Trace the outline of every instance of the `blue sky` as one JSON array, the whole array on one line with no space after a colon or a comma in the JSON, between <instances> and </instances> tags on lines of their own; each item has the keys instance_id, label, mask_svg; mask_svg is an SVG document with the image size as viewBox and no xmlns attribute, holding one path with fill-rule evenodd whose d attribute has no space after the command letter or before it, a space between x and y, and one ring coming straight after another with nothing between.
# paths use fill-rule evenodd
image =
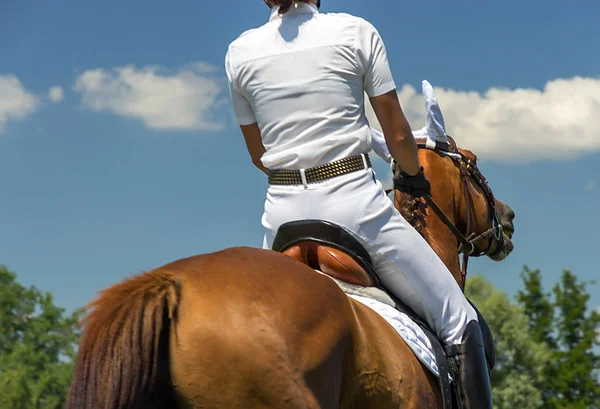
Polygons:
<instances>
[{"instance_id":1,"label":"blue sky","mask_svg":"<svg viewBox=\"0 0 600 409\"><path fill-rule=\"evenodd\" d=\"M238 245L260 246L262 238L260 219L267 184L263 175L252 167L229 105L223 65L227 44L244 30L265 22L269 11L260 0L244 0L233 6L207 2L109 1L94 3L67 0L60 2L8 1L0 5L0 52L0 262L18 273L19 281L53 292L57 303L69 309L84 305L101 289L131 274L183 257ZM600 6L596 1L492 2L419 2L323 0L323 12L347 12L366 18L378 28L385 42L400 95L414 130L422 126L420 83L425 78L434 85L450 132L462 146L473 150L482 157L481 167L498 198L513 206L516 216L515 252L501 264L485 259L471 261L471 274L479 272L511 295L521 286L519 272L523 264L542 270L547 289L567 267L584 280L598 278L598 244L600 191L600 55L597 51L600 40ZM388 179L387 167L380 161L375 165L381 179ZM593 286L592 306L600 305L600 287Z\"/></svg>"}]
</instances>

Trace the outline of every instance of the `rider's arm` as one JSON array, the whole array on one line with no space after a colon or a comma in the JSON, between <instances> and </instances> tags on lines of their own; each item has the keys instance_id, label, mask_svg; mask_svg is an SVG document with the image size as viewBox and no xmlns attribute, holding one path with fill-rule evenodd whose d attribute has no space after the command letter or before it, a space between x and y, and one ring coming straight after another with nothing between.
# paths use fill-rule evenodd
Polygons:
<instances>
[{"instance_id":1,"label":"rider's arm","mask_svg":"<svg viewBox=\"0 0 600 409\"><path fill-rule=\"evenodd\" d=\"M418 148L409 124L401 108L397 95L396 89L385 94L375 97L370 98L372 106L382 128L388 147L393 158L399 165L401 170L412 176L420 172L420 166L418 154Z\"/></svg>"},{"instance_id":2,"label":"rider's arm","mask_svg":"<svg viewBox=\"0 0 600 409\"><path fill-rule=\"evenodd\" d=\"M240 90L237 84L231 59L230 49L228 49L225 60L225 65L229 88L230 96L232 101L234 113L239 124L245 140L248 151L251 157L252 163L260 170L264 173L268 174L268 169L264 167L261 161L261 157L266 152L262 140L262 136L255 117L254 112L250 103Z\"/></svg>"},{"instance_id":3,"label":"rider's arm","mask_svg":"<svg viewBox=\"0 0 600 409\"><path fill-rule=\"evenodd\" d=\"M269 170L261 163L261 158L265 152L264 146L262 142L262 138L260 130L256 122L249 125L241 125L240 127L245 139L247 149L251 157L253 164L260 170L267 175Z\"/></svg>"},{"instance_id":4,"label":"rider's arm","mask_svg":"<svg viewBox=\"0 0 600 409\"><path fill-rule=\"evenodd\" d=\"M358 23L355 45L357 60L364 78L364 89L369 97L375 113L381 125L389 151L402 170L410 175L416 175L420 169L417 146L408 122L403 113L396 92L396 88L390 68L384 43L375 27L365 20L361 19Z\"/></svg>"}]
</instances>

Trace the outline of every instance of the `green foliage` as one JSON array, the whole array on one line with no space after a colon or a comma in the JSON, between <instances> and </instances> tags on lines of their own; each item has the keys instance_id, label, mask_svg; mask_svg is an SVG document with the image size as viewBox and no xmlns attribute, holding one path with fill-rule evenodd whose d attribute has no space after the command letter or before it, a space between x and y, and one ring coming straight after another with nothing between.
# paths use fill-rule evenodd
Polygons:
<instances>
[{"instance_id":1,"label":"green foliage","mask_svg":"<svg viewBox=\"0 0 600 409\"><path fill-rule=\"evenodd\" d=\"M552 336L554 315L553 312L554 307L547 295L543 293L541 274L539 270L532 271L528 267L524 267L521 273L525 288L517 293L517 299L524 308L526 314L529 318L529 329L536 340L544 342L554 348L556 347L554 340Z\"/></svg>"},{"instance_id":2,"label":"green foliage","mask_svg":"<svg viewBox=\"0 0 600 409\"><path fill-rule=\"evenodd\" d=\"M467 282L466 295L477 307L485 318L494 336L496 348L496 363L491 376L495 409L533 409L542 408L542 398L543 390L538 386L544 382L545 372L544 368L550 357L550 352L547 346L542 342L537 341L529 330L529 321L522 307L511 302L507 294L495 288L493 284L486 281L480 276L473 276Z\"/></svg>"},{"instance_id":3,"label":"green foliage","mask_svg":"<svg viewBox=\"0 0 600 409\"><path fill-rule=\"evenodd\" d=\"M552 355L545 368L546 380L543 394L544 408L553 409L557 408L588 409L600 408L600 384L597 375L600 370L600 356L593 349L599 345L598 336L600 329L600 314L595 311L588 312L588 303L590 296L587 291L588 282L578 282L577 277L570 271L564 270L560 282L548 293L544 293L541 284L541 276L538 270L532 271L525 267L522 276L526 288L518 293L518 300L524 307L530 319L530 328L538 340L542 340L550 347Z\"/></svg>"},{"instance_id":4,"label":"green foliage","mask_svg":"<svg viewBox=\"0 0 600 409\"><path fill-rule=\"evenodd\" d=\"M507 295L479 276L472 277L467 283L466 294L479 308L489 325L495 338L497 353L496 365L492 375L495 408L594 409L600 408L600 383L598 377L600 369L600 356L595 348L599 345L598 336L600 332L600 313L588 310L589 295L586 282L581 282L568 270L564 271L560 282L554 286L550 292L543 291L541 271L524 268L521 274L525 287L517 293L516 302L511 302Z\"/></svg>"},{"instance_id":5,"label":"green foliage","mask_svg":"<svg viewBox=\"0 0 600 409\"><path fill-rule=\"evenodd\" d=\"M16 281L16 275L3 266L0 266L0 408L21 409L57 409L63 407L65 396L69 386L72 373L72 361L79 335L75 326L81 315L78 311L71 315L66 315L64 310L54 305L51 294L42 292L34 287L25 288Z\"/></svg>"}]
</instances>

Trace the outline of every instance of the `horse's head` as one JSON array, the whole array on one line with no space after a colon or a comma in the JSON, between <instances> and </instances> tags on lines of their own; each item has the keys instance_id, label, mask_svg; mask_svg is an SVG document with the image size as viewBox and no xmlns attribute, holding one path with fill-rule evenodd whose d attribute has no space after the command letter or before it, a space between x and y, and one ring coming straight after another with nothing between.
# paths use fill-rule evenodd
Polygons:
<instances>
[{"instance_id":1,"label":"horse's head","mask_svg":"<svg viewBox=\"0 0 600 409\"><path fill-rule=\"evenodd\" d=\"M462 288L466 277L466 260L470 257L487 256L493 260L500 261L507 257L513 250L512 238L514 231L513 220L515 216L514 211L507 205L496 199L487 181L478 168L476 155L468 150L458 148L452 138L448 136L445 143L441 142L434 143L416 140L419 144L419 157L432 187L431 197L416 199L411 196L396 191L394 201L397 208L425 238L449 268ZM463 254L463 267L461 271L459 253Z\"/></svg>"},{"instance_id":2,"label":"horse's head","mask_svg":"<svg viewBox=\"0 0 600 409\"><path fill-rule=\"evenodd\" d=\"M463 173L467 176L462 180L469 190L467 205L471 204L470 209L472 220L471 235L468 239L472 240L475 254L485 255L495 261L503 261L514 249L512 238L515 230L513 222L515 214L512 208L495 197L487 181L477 167L477 156L468 150L458 148L458 152L464 159L454 165L459 167L464 166Z\"/></svg>"},{"instance_id":3,"label":"horse's head","mask_svg":"<svg viewBox=\"0 0 600 409\"><path fill-rule=\"evenodd\" d=\"M451 137L447 135L443 116L431 84L426 81L422 81L426 113L426 123L424 128L414 132L419 148L420 159L432 187L431 197L416 199L396 191L394 201L397 208L403 215L425 238L448 267L460 285L464 287L468 257L486 255L493 260L500 261L507 257L513 250L512 237L514 230L513 220L515 216L514 211L504 203L496 199L485 178L479 170L476 155L471 151L459 148ZM463 253L463 268L460 267L459 253Z\"/></svg>"}]
</instances>

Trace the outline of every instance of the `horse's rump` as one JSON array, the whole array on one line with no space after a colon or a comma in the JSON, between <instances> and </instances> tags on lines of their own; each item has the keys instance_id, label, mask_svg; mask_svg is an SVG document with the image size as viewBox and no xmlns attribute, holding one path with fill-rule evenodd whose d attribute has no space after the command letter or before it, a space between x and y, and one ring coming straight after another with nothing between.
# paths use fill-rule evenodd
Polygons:
<instances>
[{"instance_id":1,"label":"horse's rump","mask_svg":"<svg viewBox=\"0 0 600 409\"><path fill-rule=\"evenodd\" d=\"M404 342L383 319L367 307L347 297L332 279L283 254L253 248L231 248L219 252L179 260L147 273L132 277L103 291L92 304L78 356L67 409L166 407L177 408L177 402L185 402L182 407L203 408L236 408L259 407L331 409L359 404L395 405L410 396L417 382L428 382L435 386L435 379L414 357ZM432 388L421 398L435 403L437 388Z\"/></svg>"}]
</instances>

